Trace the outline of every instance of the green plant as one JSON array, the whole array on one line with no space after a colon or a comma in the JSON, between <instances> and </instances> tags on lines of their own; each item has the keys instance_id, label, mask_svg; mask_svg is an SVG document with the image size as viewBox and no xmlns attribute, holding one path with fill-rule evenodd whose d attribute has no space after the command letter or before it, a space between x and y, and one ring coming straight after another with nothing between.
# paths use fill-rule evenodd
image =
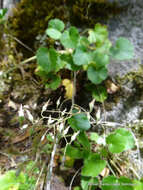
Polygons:
<instances>
[{"instance_id":1,"label":"green plant","mask_svg":"<svg viewBox=\"0 0 143 190\"><path fill-rule=\"evenodd\" d=\"M104 133L100 135L94 132L90 132L92 125L96 125L99 120L99 116L97 116L97 120L93 119L88 112L81 111L81 108L76 105L73 106L73 109L68 112L65 110L61 111L61 104L59 99L56 103L57 105L56 110L48 110L48 105L50 105L50 102L48 102L44 105L41 114L43 120L47 119L48 126L48 130L53 130L54 128L54 133L45 134L47 139L47 144L42 148L41 153L45 153L52 156L49 163L47 175L49 184L51 183L52 170L54 163L54 159L56 154L63 153L61 160L62 163L65 159L65 168L72 167L76 159L77 160L83 160L83 165L81 169L81 188L84 190L94 190L99 187L103 190L142 190L143 182L135 179L133 180L123 176L118 177L115 173L112 168L111 161L116 162L116 156L125 151L135 148L136 143L133 134L128 130L124 128L119 128L115 130L111 133ZM111 175L103 176L103 180L98 177L106 169L110 170ZM57 118L51 116L53 115L44 116L45 111L52 113L57 113L59 117ZM33 168L37 170L34 166L34 163L29 163L27 170L29 171ZM60 142L64 139L66 143L64 148L59 147ZM20 112L20 116L23 116L22 109ZM80 189L80 187L76 187L75 189ZM69 130L71 126L72 130ZM33 117L32 121L35 119Z\"/></svg>"},{"instance_id":2,"label":"green plant","mask_svg":"<svg viewBox=\"0 0 143 190\"><path fill-rule=\"evenodd\" d=\"M134 147L135 146L135 142L134 137L133 137L131 132L130 132L126 129L123 128L117 129L112 133L105 136L99 136L96 132L92 132L87 136L86 132L91 126L87 116L83 113L76 113L78 114L72 116L68 119L68 123L74 131L76 135L76 137L72 143L67 144L66 149L66 155L72 158L73 159L83 159L83 166L81 170L81 185L83 190L94 189L100 185L99 181L97 177L103 170L107 166L108 160L111 156L112 154L121 153L126 150L128 150ZM128 190L135 189L132 184L133 184L132 180L122 177L118 179L118 181L116 177L108 176L107 178L103 179L101 187L102 190L111 190L115 188L118 189ZM92 147L96 147L98 144L98 148L94 150L93 149ZM117 187L115 187L115 183L118 183ZM109 182L109 184L105 185L105 184ZM128 186L127 184L128 182L129 184ZM124 185L126 183L126 186Z\"/></svg>"},{"instance_id":3,"label":"green plant","mask_svg":"<svg viewBox=\"0 0 143 190\"><path fill-rule=\"evenodd\" d=\"M52 47L48 48L44 47L39 48L36 55L38 65L37 74L42 77L46 87L51 88L54 90L62 84L67 88L64 88L68 91L72 90L67 97L71 97L74 98L74 89L76 85L75 76L80 72L86 72L88 81L90 81L90 85L88 87L91 91L93 98L97 101L102 102L106 99L107 95L106 89L100 85L108 76L107 67L111 59L124 60L133 59L134 49L131 43L126 39L121 37L116 42L114 46L113 46L108 38L108 32L106 26L99 24L95 25L94 29L89 29L82 33L83 35L79 34L78 29L72 26L67 29L62 21L57 19L50 20L46 34L55 41L57 48ZM70 142L66 143L65 152L66 156L70 157L72 161L76 159L83 159L83 166L81 170L81 186L83 190L93 189L100 186L102 190L113 190L117 181L118 184L116 189L131 189L135 189L134 187L120 184L123 182L132 184L133 182L129 179L123 177L119 178L108 176L108 178L103 179L103 183L98 179L99 174L107 167L109 158L115 154L131 149L135 146L135 141L131 132L123 128L117 129L112 133L105 136L100 136L96 133L92 133L86 132L92 127L87 113L83 112L78 112L72 109L69 116L63 119L64 123L62 126L65 125L65 121L67 121L68 125L72 128L74 133L71 138ZM71 80L67 79L62 80L60 74L60 70L67 69L71 71L73 77ZM66 135L57 134L58 140L62 138L66 138ZM114 183L108 184L104 184L108 180ZM67 132L63 127L63 131L59 133ZM97 146L96 151L92 148Z\"/></svg>"},{"instance_id":4,"label":"green plant","mask_svg":"<svg viewBox=\"0 0 143 190\"><path fill-rule=\"evenodd\" d=\"M3 24L5 20L5 16L8 10L7 8L2 8L4 9L0 9L0 24Z\"/></svg>"},{"instance_id":5,"label":"green plant","mask_svg":"<svg viewBox=\"0 0 143 190\"><path fill-rule=\"evenodd\" d=\"M64 24L61 20L57 19L53 19L49 21L48 28L45 33L57 43L54 44L58 45L58 48L50 47L51 48L43 47L39 48L36 55L38 64L37 73L39 75L43 78L43 82L45 83L46 87L51 88L54 90L61 85L61 80L60 71L63 69L67 69L73 72L86 71L88 80L91 82L92 86L90 89L93 97L98 101L102 102L106 99L107 95L105 88L98 86L97 90L97 85L101 84L108 76L107 66L109 63L111 58L119 60L125 60L132 59L134 52L132 44L126 39L121 37L117 40L115 45L113 46L108 38L108 34L107 27L100 24L95 25L94 29L90 29L83 32L84 36L80 34L77 28L72 26L66 29Z\"/></svg>"},{"instance_id":6,"label":"green plant","mask_svg":"<svg viewBox=\"0 0 143 190\"><path fill-rule=\"evenodd\" d=\"M30 177L29 179L29 177L26 173L22 172L19 172L21 173L17 175L15 170L11 170L7 172L4 175L0 175L0 186L1 190L28 190L26 189L31 190L33 190L35 185L36 180L35 179L34 177Z\"/></svg>"}]
</instances>

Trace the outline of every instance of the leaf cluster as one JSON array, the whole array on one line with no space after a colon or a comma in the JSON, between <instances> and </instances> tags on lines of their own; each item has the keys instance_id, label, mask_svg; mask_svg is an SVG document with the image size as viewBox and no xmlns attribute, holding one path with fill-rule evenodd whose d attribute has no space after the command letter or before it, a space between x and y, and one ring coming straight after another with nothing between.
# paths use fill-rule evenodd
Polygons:
<instances>
[{"instance_id":1,"label":"leaf cluster","mask_svg":"<svg viewBox=\"0 0 143 190\"><path fill-rule=\"evenodd\" d=\"M90 133L90 136L86 134L86 131L90 129L91 125L89 120L86 114L81 112L82 113L76 113L68 119L68 123L75 132L75 134L78 130L79 134L76 136L76 140L71 144L67 144L66 151L66 155L73 159L83 159L83 164L84 162L81 172L81 183L82 189L87 190L88 190L89 186L91 186L91 188L95 189L95 183L97 187L98 185L99 187L99 182L97 178L97 176L104 170L107 165L109 156L112 154L122 153L124 151L131 149L135 147L135 141L133 136L131 132L126 129L122 128L117 129L112 133L107 135L106 137L100 136L97 133L93 132ZM104 178L102 182L101 188L102 190L123 189L123 190L128 189L134 190L137 188L132 188L134 187L130 185L134 183L130 179L122 177L118 180L117 178L112 176L107 176L109 177ZM97 146L98 144L99 148L95 151L91 148ZM124 184L121 183L126 183L126 187ZM139 184L139 186L141 185L143 184Z\"/></svg>"},{"instance_id":2,"label":"leaf cluster","mask_svg":"<svg viewBox=\"0 0 143 190\"><path fill-rule=\"evenodd\" d=\"M108 34L107 27L97 23L93 29L88 29L86 35L81 35L76 27L72 26L66 29L65 24L61 20L57 19L53 19L49 21L48 27L46 31L46 35L56 41L54 43L60 44L61 52L53 47L48 48L46 47L40 47L37 52L36 56L38 65L37 74L41 76L44 80L48 88L57 89L61 84L61 78L58 72L62 69L67 69L72 72L81 71L86 71L88 79L94 87L92 89L92 93L93 97L99 101L104 101L106 94L105 90L102 87L100 90L100 94L103 94L102 98L97 95L95 87L100 84L106 79L108 75L107 66L109 63L111 58L119 60L125 60L133 58L133 47L131 43L127 39L123 38L119 38L113 47L112 44L108 38Z\"/></svg>"},{"instance_id":3,"label":"leaf cluster","mask_svg":"<svg viewBox=\"0 0 143 190\"><path fill-rule=\"evenodd\" d=\"M5 174L0 176L0 186L2 190L25 190L30 189L28 190L33 190L35 185L36 181L34 177L29 178L29 177L26 173L20 172L20 174L18 175L16 175L16 171L15 170L11 170L5 173Z\"/></svg>"}]
</instances>

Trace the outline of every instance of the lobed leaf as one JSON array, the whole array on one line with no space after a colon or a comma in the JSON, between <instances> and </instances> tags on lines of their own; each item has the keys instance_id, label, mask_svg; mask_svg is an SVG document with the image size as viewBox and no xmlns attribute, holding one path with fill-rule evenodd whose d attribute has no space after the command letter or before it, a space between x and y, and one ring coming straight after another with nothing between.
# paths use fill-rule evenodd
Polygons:
<instances>
[{"instance_id":1,"label":"lobed leaf","mask_svg":"<svg viewBox=\"0 0 143 190\"><path fill-rule=\"evenodd\" d=\"M83 190L90 190L88 189L92 190L96 190L94 189L99 186L99 182L97 178L94 178L82 176L81 179L81 186Z\"/></svg>"},{"instance_id":2,"label":"lobed leaf","mask_svg":"<svg viewBox=\"0 0 143 190\"><path fill-rule=\"evenodd\" d=\"M96 154L91 153L91 154L88 158L84 160L84 165L81 172L81 175L86 176L93 177L97 177L105 167L106 165L106 161L102 159L100 159L100 156Z\"/></svg>"},{"instance_id":3,"label":"lobed leaf","mask_svg":"<svg viewBox=\"0 0 143 190\"><path fill-rule=\"evenodd\" d=\"M106 139L106 143L108 144L109 150L112 153L120 153L126 150L133 148L135 146L135 142L133 137L131 133L127 130L123 128L119 128L121 129L117 129L114 133L109 135Z\"/></svg>"},{"instance_id":4,"label":"lobed leaf","mask_svg":"<svg viewBox=\"0 0 143 190\"><path fill-rule=\"evenodd\" d=\"M75 159L79 159L83 158L83 153L84 152L80 151L81 150L70 145L67 145L66 151L66 155L70 157Z\"/></svg>"},{"instance_id":5,"label":"lobed leaf","mask_svg":"<svg viewBox=\"0 0 143 190\"><path fill-rule=\"evenodd\" d=\"M104 80L107 78L107 72L108 72L106 68L104 67L101 68L97 70L94 66L92 66L92 65L88 67L87 74L88 78L91 82L95 84L99 84Z\"/></svg>"},{"instance_id":6,"label":"lobed leaf","mask_svg":"<svg viewBox=\"0 0 143 190\"><path fill-rule=\"evenodd\" d=\"M56 40L60 39L60 38L62 34L62 33L57 30L58 29L49 28L46 30L46 34L50 37Z\"/></svg>"},{"instance_id":7,"label":"lobed leaf","mask_svg":"<svg viewBox=\"0 0 143 190\"><path fill-rule=\"evenodd\" d=\"M113 59L122 60L128 60L133 58L134 54L134 48L130 41L128 39L121 37L116 41L116 43L114 47L111 47L110 52L110 53L113 58Z\"/></svg>"},{"instance_id":8,"label":"lobed leaf","mask_svg":"<svg viewBox=\"0 0 143 190\"><path fill-rule=\"evenodd\" d=\"M63 31L65 26L64 22L59 19L51 19L48 24L48 28L52 28L57 30L61 32Z\"/></svg>"},{"instance_id":9,"label":"lobed leaf","mask_svg":"<svg viewBox=\"0 0 143 190\"><path fill-rule=\"evenodd\" d=\"M65 48L76 48L77 45L79 40L79 35L78 30L74 27L70 27L68 30L64 31L60 39L60 40L62 44Z\"/></svg>"},{"instance_id":10,"label":"lobed leaf","mask_svg":"<svg viewBox=\"0 0 143 190\"><path fill-rule=\"evenodd\" d=\"M81 65L85 65L89 64L91 60L91 56L90 52L88 52L86 48L82 46L83 47L79 46L81 47L77 47L74 54L73 53L73 58L74 64L80 66Z\"/></svg>"},{"instance_id":11,"label":"lobed leaf","mask_svg":"<svg viewBox=\"0 0 143 190\"><path fill-rule=\"evenodd\" d=\"M91 125L90 127L90 123L88 119L86 114L84 113L81 113L74 115L70 118L68 120L69 125L74 129L76 130L85 131L89 129L90 129Z\"/></svg>"},{"instance_id":12,"label":"lobed leaf","mask_svg":"<svg viewBox=\"0 0 143 190\"><path fill-rule=\"evenodd\" d=\"M90 145L87 135L86 136L85 132L81 131L83 132L79 132L81 133L77 136L77 139L82 146L89 151L90 151Z\"/></svg>"},{"instance_id":13,"label":"lobed leaf","mask_svg":"<svg viewBox=\"0 0 143 190\"><path fill-rule=\"evenodd\" d=\"M61 65L60 65L61 63L60 58L58 54L54 48L50 48L50 49L44 47L40 47L42 48L39 48L36 55L38 64L43 70L44 71L48 73L54 71L52 72L56 72L60 69Z\"/></svg>"}]
</instances>

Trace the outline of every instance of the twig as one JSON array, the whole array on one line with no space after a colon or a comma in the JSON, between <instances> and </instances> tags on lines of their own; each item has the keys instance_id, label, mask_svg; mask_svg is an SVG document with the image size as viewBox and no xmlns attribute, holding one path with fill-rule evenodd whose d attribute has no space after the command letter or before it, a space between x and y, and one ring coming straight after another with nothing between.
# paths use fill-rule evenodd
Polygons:
<instances>
[{"instance_id":1,"label":"twig","mask_svg":"<svg viewBox=\"0 0 143 190\"><path fill-rule=\"evenodd\" d=\"M36 56L32 56L34 57L31 57L21 62L21 64L23 64L27 63L36 59Z\"/></svg>"},{"instance_id":2,"label":"twig","mask_svg":"<svg viewBox=\"0 0 143 190\"><path fill-rule=\"evenodd\" d=\"M110 160L111 163L119 173L121 176L122 174L122 172L119 168L115 163L113 160Z\"/></svg>"},{"instance_id":3,"label":"twig","mask_svg":"<svg viewBox=\"0 0 143 190\"><path fill-rule=\"evenodd\" d=\"M72 190L72 185L75 178L81 169L80 167L76 172L72 178L70 185L69 190Z\"/></svg>"},{"instance_id":4,"label":"twig","mask_svg":"<svg viewBox=\"0 0 143 190\"><path fill-rule=\"evenodd\" d=\"M130 166L129 169L132 170L132 171L140 181L140 177L133 167Z\"/></svg>"},{"instance_id":5,"label":"twig","mask_svg":"<svg viewBox=\"0 0 143 190\"><path fill-rule=\"evenodd\" d=\"M107 165L110 170L115 177L116 177L116 175L109 163L107 161Z\"/></svg>"},{"instance_id":6,"label":"twig","mask_svg":"<svg viewBox=\"0 0 143 190\"><path fill-rule=\"evenodd\" d=\"M55 137L55 142L51 156L51 157L48 169L46 183L44 190L50 190L51 188L51 182L53 170L54 158L56 152L58 141L58 136Z\"/></svg>"},{"instance_id":7,"label":"twig","mask_svg":"<svg viewBox=\"0 0 143 190\"><path fill-rule=\"evenodd\" d=\"M72 110L75 102L76 88L76 72L74 70L74 74L73 78L74 76L73 84L73 88L72 101L71 112Z\"/></svg>"},{"instance_id":8,"label":"twig","mask_svg":"<svg viewBox=\"0 0 143 190\"><path fill-rule=\"evenodd\" d=\"M34 51L29 47L18 39L10 34L7 34L7 36L11 37L13 39L23 46L24 47L30 51L34 53Z\"/></svg>"},{"instance_id":9,"label":"twig","mask_svg":"<svg viewBox=\"0 0 143 190\"><path fill-rule=\"evenodd\" d=\"M40 173L36 182L34 189L35 190L37 189L38 185L40 179L46 164L47 163L43 163L43 165Z\"/></svg>"}]
</instances>

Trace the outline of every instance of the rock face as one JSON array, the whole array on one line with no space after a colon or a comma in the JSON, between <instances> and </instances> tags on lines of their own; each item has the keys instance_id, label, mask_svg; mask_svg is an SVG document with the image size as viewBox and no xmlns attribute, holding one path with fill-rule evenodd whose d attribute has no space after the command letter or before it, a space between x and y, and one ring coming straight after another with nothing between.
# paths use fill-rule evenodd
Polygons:
<instances>
[{"instance_id":1,"label":"rock face","mask_svg":"<svg viewBox=\"0 0 143 190\"><path fill-rule=\"evenodd\" d=\"M13 7L16 3L20 1L21 0L0 0L1 4L2 5L4 6L0 8L9 8Z\"/></svg>"},{"instance_id":2,"label":"rock face","mask_svg":"<svg viewBox=\"0 0 143 190\"><path fill-rule=\"evenodd\" d=\"M139 67L143 64L143 18L143 1L141 0L126 0L128 1L118 0L119 4L122 6L126 5L127 6L126 10L115 16L111 18L108 22L109 36L111 40L114 43L118 37L125 37L131 41L134 46L135 52L134 59L129 61L117 62L111 60L111 63L108 68L109 74L112 78L118 76L122 78L124 76L132 72L137 76L133 79L124 79L123 92L122 96L119 99L118 103L113 103L111 110L107 112L106 116L108 121L112 121L124 123L125 122L131 122L137 119L142 119L142 111L143 113L142 104L142 88L138 87L140 86L138 82L136 84L135 80L143 75L140 72L140 76L135 74L135 73L139 73L138 72ZM125 91L128 89L130 92L127 96Z\"/></svg>"},{"instance_id":3,"label":"rock face","mask_svg":"<svg viewBox=\"0 0 143 190\"><path fill-rule=\"evenodd\" d=\"M8 9L7 16L11 15L10 16L12 15L12 8L14 8L16 4L17 3L21 1L19 0L0 0L0 8L7 8Z\"/></svg>"},{"instance_id":4,"label":"rock face","mask_svg":"<svg viewBox=\"0 0 143 190\"><path fill-rule=\"evenodd\" d=\"M115 76L117 75L122 76L127 73L134 70L137 70L140 63L142 63L143 64L143 21L143 1L141 0L129 0L123 1L125 0L118 0L119 4L122 6L123 5L127 5L127 9L120 14L111 18L108 23L110 38L113 43L120 36L128 38L133 44L135 49L135 53L134 60L133 60L126 62L112 62L109 66L109 72L111 76Z\"/></svg>"}]
</instances>

